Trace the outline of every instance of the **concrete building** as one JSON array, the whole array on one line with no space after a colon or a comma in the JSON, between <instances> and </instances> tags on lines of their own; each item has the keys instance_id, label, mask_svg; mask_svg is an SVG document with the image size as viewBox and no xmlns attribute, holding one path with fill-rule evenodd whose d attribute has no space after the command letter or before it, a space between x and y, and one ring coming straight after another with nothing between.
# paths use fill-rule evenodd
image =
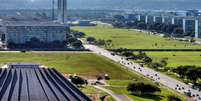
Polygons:
<instances>
[{"instance_id":1,"label":"concrete building","mask_svg":"<svg viewBox=\"0 0 201 101\"><path fill-rule=\"evenodd\" d=\"M195 38L201 38L201 19L197 19L195 22Z\"/></svg>"},{"instance_id":2,"label":"concrete building","mask_svg":"<svg viewBox=\"0 0 201 101\"><path fill-rule=\"evenodd\" d=\"M148 15L150 16L146 16L148 17L147 20L148 25L149 24L153 24L154 22L154 16Z\"/></svg>"},{"instance_id":3,"label":"concrete building","mask_svg":"<svg viewBox=\"0 0 201 101\"><path fill-rule=\"evenodd\" d=\"M196 20L197 19L191 18L184 18L183 21L183 27L184 33L190 33L195 34L195 26L196 22L195 24Z\"/></svg>"},{"instance_id":4,"label":"concrete building","mask_svg":"<svg viewBox=\"0 0 201 101\"><path fill-rule=\"evenodd\" d=\"M155 19L155 23L163 23L163 17L159 16L156 16Z\"/></svg>"},{"instance_id":5,"label":"concrete building","mask_svg":"<svg viewBox=\"0 0 201 101\"><path fill-rule=\"evenodd\" d=\"M199 15L199 10L188 10L187 9L186 16L190 16L195 17Z\"/></svg>"},{"instance_id":6,"label":"concrete building","mask_svg":"<svg viewBox=\"0 0 201 101\"><path fill-rule=\"evenodd\" d=\"M66 41L66 35L69 31L69 27L66 25L57 23L49 22L5 22L4 26L3 27L4 30L3 31L5 34L5 43L26 44L25 43L29 41L30 41L31 38L36 38L40 40L42 42L48 43L56 41L60 41L61 42Z\"/></svg>"},{"instance_id":7,"label":"concrete building","mask_svg":"<svg viewBox=\"0 0 201 101\"><path fill-rule=\"evenodd\" d=\"M58 0L58 21L61 23L66 23L67 19L67 0Z\"/></svg>"},{"instance_id":8,"label":"concrete building","mask_svg":"<svg viewBox=\"0 0 201 101\"><path fill-rule=\"evenodd\" d=\"M146 22L146 16L144 15L140 15L139 17L140 21L147 23Z\"/></svg>"},{"instance_id":9,"label":"concrete building","mask_svg":"<svg viewBox=\"0 0 201 101\"><path fill-rule=\"evenodd\" d=\"M197 31L198 29L197 34L197 38L201 38L201 19L199 20L198 21L198 28Z\"/></svg>"},{"instance_id":10,"label":"concrete building","mask_svg":"<svg viewBox=\"0 0 201 101\"><path fill-rule=\"evenodd\" d=\"M163 17L164 21L162 22L168 25L169 24L173 24L174 23L173 18L174 17L172 17L166 16L168 17Z\"/></svg>"},{"instance_id":11,"label":"concrete building","mask_svg":"<svg viewBox=\"0 0 201 101\"><path fill-rule=\"evenodd\" d=\"M183 27L183 18L181 17L174 17L174 24L180 27Z\"/></svg>"},{"instance_id":12,"label":"concrete building","mask_svg":"<svg viewBox=\"0 0 201 101\"><path fill-rule=\"evenodd\" d=\"M137 20L138 19L136 14L128 14L126 18L126 19L131 20Z\"/></svg>"}]
</instances>

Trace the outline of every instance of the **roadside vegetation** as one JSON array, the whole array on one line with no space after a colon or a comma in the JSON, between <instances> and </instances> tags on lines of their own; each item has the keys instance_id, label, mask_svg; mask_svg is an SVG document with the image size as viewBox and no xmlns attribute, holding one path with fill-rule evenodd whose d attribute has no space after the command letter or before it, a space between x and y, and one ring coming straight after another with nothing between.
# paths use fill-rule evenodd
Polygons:
<instances>
[{"instance_id":1,"label":"roadside vegetation","mask_svg":"<svg viewBox=\"0 0 201 101\"><path fill-rule=\"evenodd\" d=\"M99 26L95 27L75 27L72 29L77 30L86 33L86 37L90 37L93 38L96 44L96 40L100 40L102 39L107 40L111 40L111 45L105 46L107 45L103 45L95 44L101 46L108 49L115 49L113 54L116 54L124 56L133 61L139 63L143 66L146 66L169 75L188 84L191 83L197 86L194 88L201 88L200 83L201 76L197 75L194 75L193 71L196 71L196 73L199 74L198 71L201 71L200 67L201 65L201 56L200 52L164 52L145 52L147 53L140 51L141 52L126 51L123 49L201 49L201 45L197 45L193 43L193 38L190 42L174 40L169 37L162 37L157 35L153 35L149 33L146 33L129 29L120 28L104 27ZM175 35L181 35L178 33L182 32L179 28L175 27L174 31ZM168 30L162 25L160 26L164 31ZM181 71L181 73L180 73L180 69L182 69L186 68L187 67L186 71ZM139 22L139 26L141 24L141 27L145 26ZM182 72L186 76L181 76ZM175 26L168 26L168 28L173 27ZM193 75L193 80L191 76L191 75ZM138 29L142 29L144 28L140 28ZM168 36L168 32L166 32L167 34ZM187 33L185 34L189 34L191 33Z\"/></svg>"},{"instance_id":2,"label":"roadside vegetation","mask_svg":"<svg viewBox=\"0 0 201 101\"><path fill-rule=\"evenodd\" d=\"M155 89L155 86L158 90L162 90L158 92L157 91L153 93L139 93L139 89L138 88L138 92L128 90L128 87L134 87L133 84L140 84L143 82L137 82L133 80L111 80L107 81L110 86L104 87L108 89L109 89L118 94L123 94L127 96L131 99L135 101L175 101L170 98L172 100L169 100L169 97L173 96L180 100L177 101L184 101L186 100L185 96L175 92L173 90L169 89L166 88L157 84L154 84L148 81L144 81L143 84L150 86L153 86ZM139 85L141 86L143 90L146 90L146 88L147 87Z\"/></svg>"},{"instance_id":3,"label":"roadside vegetation","mask_svg":"<svg viewBox=\"0 0 201 101\"><path fill-rule=\"evenodd\" d=\"M143 67L145 66L153 69L157 71L162 72L169 75L186 83L187 84L193 84L191 85L194 89L198 89L201 90L201 68L200 66L192 65L188 64L190 65L181 64L178 66L170 67L168 66L169 62L168 63L169 57L160 57L160 59L154 60L153 59L153 58L145 52L139 52L125 51L121 49L117 49L119 50L114 51L114 54L117 54L125 57L129 60L131 60L138 63ZM175 53L173 56L174 57L176 57ZM190 58L192 58L191 56ZM148 74L147 76L149 76Z\"/></svg>"}]
</instances>

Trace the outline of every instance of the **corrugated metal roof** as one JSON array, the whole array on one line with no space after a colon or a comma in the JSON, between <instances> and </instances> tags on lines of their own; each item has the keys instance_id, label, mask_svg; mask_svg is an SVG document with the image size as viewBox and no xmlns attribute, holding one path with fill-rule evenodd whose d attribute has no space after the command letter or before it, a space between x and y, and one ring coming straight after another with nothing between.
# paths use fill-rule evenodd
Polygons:
<instances>
[{"instance_id":1,"label":"corrugated metal roof","mask_svg":"<svg viewBox=\"0 0 201 101\"><path fill-rule=\"evenodd\" d=\"M0 100L3 101L92 101L84 94L72 84L62 75L56 70L53 68L47 68L49 69L43 68L39 68L39 65L27 65L29 64L23 65L22 64L18 65L13 64L6 68L0 69Z\"/></svg>"}]
</instances>

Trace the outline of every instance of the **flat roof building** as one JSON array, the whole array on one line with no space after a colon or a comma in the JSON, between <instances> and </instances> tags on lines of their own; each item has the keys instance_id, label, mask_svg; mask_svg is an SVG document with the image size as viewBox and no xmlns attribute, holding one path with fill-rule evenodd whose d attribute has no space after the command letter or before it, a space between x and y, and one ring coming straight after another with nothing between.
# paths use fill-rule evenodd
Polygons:
<instances>
[{"instance_id":1,"label":"flat roof building","mask_svg":"<svg viewBox=\"0 0 201 101\"><path fill-rule=\"evenodd\" d=\"M17 44L24 44L29 41L30 41L31 38L36 38L40 40L42 42L48 43L50 42L59 41L61 42L66 41L66 34L70 33L69 32L69 27L67 25L58 23L50 22L26 22L22 21L24 22L5 22L3 26L4 26L5 39L5 43L12 43L10 42Z\"/></svg>"}]
</instances>

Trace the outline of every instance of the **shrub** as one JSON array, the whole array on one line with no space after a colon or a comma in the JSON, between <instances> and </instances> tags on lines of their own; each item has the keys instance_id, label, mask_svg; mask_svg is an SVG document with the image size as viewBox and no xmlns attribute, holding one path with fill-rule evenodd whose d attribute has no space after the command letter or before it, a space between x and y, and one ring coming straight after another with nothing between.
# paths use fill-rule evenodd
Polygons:
<instances>
[{"instance_id":1,"label":"shrub","mask_svg":"<svg viewBox=\"0 0 201 101\"><path fill-rule=\"evenodd\" d=\"M75 77L71 77L71 82L76 85L79 86L86 84L87 84L87 81L82 78L78 76L73 76Z\"/></svg>"},{"instance_id":2,"label":"shrub","mask_svg":"<svg viewBox=\"0 0 201 101\"><path fill-rule=\"evenodd\" d=\"M87 37L87 41L90 42L95 42L97 40L93 37Z\"/></svg>"},{"instance_id":3,"label":"shrub","mask_svg":"<svg viewBox=\"0 0 201 101\"><path fill-rule=\"evenodd\" d=\"M181 101L181 99L180 98L173 95L169 95L168 97L168 101Z\"/></svg>"},{"instance_id":4,"label":"shrub","mask_svg":"<svg viewBox=\"0 0 201 101\"><path fill-rule=\"evenodd\" d=\"M161 92L160 88L157 87L157 86L149 84L146 84L142 82L138 83L131 83L127 86L127 90L130 91L134 94L151 94L157 92Z\"/></svg>"}]
</instances>

